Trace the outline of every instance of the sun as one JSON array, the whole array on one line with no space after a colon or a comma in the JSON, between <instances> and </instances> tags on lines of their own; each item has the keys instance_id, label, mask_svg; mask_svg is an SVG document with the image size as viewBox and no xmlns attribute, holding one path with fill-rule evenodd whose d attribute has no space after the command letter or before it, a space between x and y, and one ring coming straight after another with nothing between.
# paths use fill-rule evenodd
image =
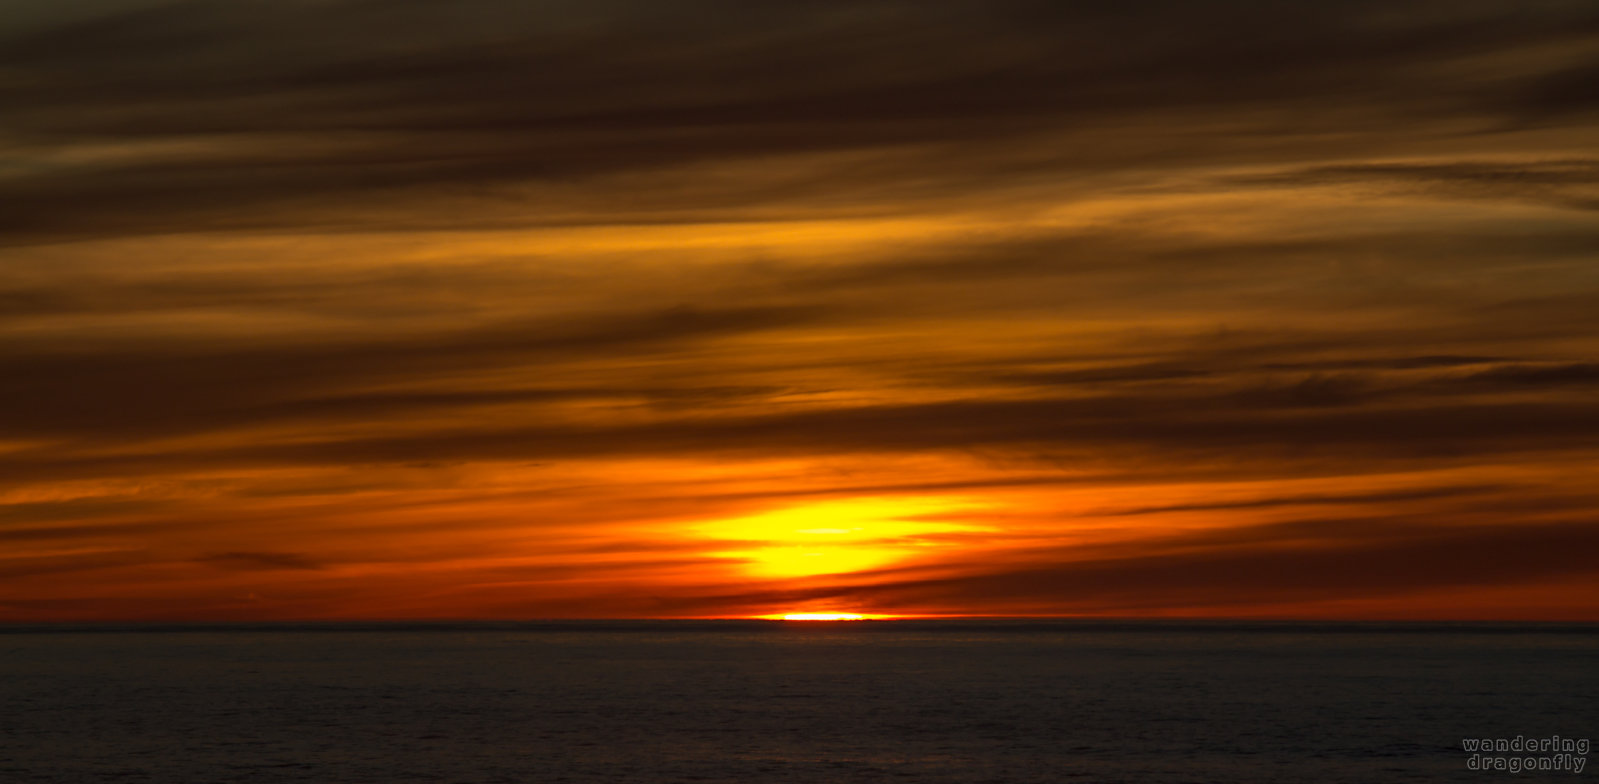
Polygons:
<instances>
[{"instance_id":1,"label":"sun","mask_svg":"<svg viewBox=\"0 0 1599 784\"><path fill-rule=\"evenodd\" d=\"M754 617L762 620L775 621L818 622L847 621L887 620L899 619L905 616L874 613L860 613L825 611L805 611L801 612L773 613Z\"/></svg>"},{"instance_id":2,"label":"sun","mask_svg":"<svg viewBox=\"0 0 1599 784\"><path fill-rule=\"evenodd\" d=\"M790 613L782 616L782 620L787 621L853 621L866 620L868 616L852 613L822 612L814 613Z\"/></svg>"},{"instance_id":3,"label":"sun","mask_svg":"<svg viewBox=\"0 0 1599 784\"><path fill-rule=\"evenodd\" d=\"M980 506L964 498L878 497L827 501L767 511L744 517L720 520L696 526L694 534L708 540L707 555L734 561L749 576L766 579L790 579L861 572L881 567L945 546L951 541L946 537L986 530L961 518L976 511Z\"/></svg>"}]
</instances>

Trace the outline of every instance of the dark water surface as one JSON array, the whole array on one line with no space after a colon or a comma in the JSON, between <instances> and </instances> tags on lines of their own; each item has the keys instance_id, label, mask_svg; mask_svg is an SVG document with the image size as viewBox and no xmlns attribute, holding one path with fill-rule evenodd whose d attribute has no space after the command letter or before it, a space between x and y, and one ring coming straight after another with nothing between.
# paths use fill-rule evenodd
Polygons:
<instances>
[{"instance_id":1,"label":"dark water surface","mask_svg":"<svg viewBox=\"0 0 1599 784\"><path fill-rule=\"evenodd\" d=\"M1592 737L1599 733L1599 627L1589 626L896 621L823 624L728 622L172 627L0 627L0 782L1114 782L1582 781L1599 773L1468 771L1462 737Z\"/></svg>"}]
</instances>

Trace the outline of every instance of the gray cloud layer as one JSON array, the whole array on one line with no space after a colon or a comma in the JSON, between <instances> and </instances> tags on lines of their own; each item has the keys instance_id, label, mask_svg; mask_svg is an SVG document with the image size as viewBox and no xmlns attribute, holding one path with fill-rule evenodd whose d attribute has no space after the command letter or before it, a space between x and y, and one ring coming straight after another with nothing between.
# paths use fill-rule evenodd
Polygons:
<instances>
[{"instance_id":1,"label":"gray cloud layer","mask_svg":"<svg viewBox=\"0 0 1599 784\"><path fill-rule=\"evenodd\" d=\"M929 176L966 187L992 186L1039 167L1067 176L1123 167L1335 153L1347 145L1416 148L1466 122L1484 133L1586 122L1598 106L1583 78L1597 67L1591 45L1599 15L1584 3L1299 3L1277 2L1062 4L1044 2L809 4L636 4L190 2L108 5L100 13L46 12L0 32L9 99L5 135L19 152L1 192L10 205L0 227L14 242L42 236L372 221L395 227L421 220L416 200L434 199L432 222L470 220L487 199L500 219L519 206L561 221L703 209L736 214L751 201L870 200L886 187L899 196L925 189ZM761 179L722 187L680 178L636 187L626 203L586 208L517 192L528 182L575 188L588 178L723 161L822 152L912 150L900 164L877 164L870 181L833 172L821 180ZM1314 167L1298 177L1397 177L1477 191L1503 188L1559 194L1592 179L1591 161L1566 164ZM380 212L349 209L351 199L401 201Z\"/></svg>"}]
</instances>

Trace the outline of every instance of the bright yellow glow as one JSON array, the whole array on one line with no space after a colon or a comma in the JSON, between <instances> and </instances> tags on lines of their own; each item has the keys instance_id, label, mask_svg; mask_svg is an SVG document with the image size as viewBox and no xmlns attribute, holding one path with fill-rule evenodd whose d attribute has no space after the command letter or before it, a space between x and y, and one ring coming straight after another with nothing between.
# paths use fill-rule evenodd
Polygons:
<instances>
[{"instance_id":1,"label":"bright yellow glow","mask_svg":"<svg viewBox=\"0 0 1599 784\"><path fill-rule=\"evenodd\" d=\"M782 616L782 620L789 621L852 621L865 620L867 616L851 613L790 613Z\"/></svg>"},{"instance_id":2,"label":"bright yellow glow","mask_svg":"<svg viewBox=\"0 0 1599 784\"><path fill-rule=\"evenodd\" d=\"M696 532L713 540L737 544L737 549L719 550L710 554L743 561L745 570L752 576L767 578L790 578L856 572L880 567L927 549L945 544L936 535L986 530L978 526L941 520L976 506L968 499L887 497L828 501L717 522L699 527Z\"/></svg>"}]
</instances>

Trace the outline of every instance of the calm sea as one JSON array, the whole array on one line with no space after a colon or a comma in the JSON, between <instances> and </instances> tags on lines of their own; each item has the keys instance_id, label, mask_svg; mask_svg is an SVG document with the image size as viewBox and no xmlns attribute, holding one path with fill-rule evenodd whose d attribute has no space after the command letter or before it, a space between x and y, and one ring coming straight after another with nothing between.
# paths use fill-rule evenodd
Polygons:
<instances>
[{"instance_id":1,"label":"calm sea","mask_svg":"<svg viewBox=\"0 0 1599 784\"><path fill-rule=\"evenodd\" d=\"M886 621L827 624L734 621L498 624L173 627L0 628L0 782L549 782L1229 782L1579 781L1599 770L1524 772L1470 770L1462 738L1591 738L1599 734L1599 626Z\"/></svg>"}]
</instances>

